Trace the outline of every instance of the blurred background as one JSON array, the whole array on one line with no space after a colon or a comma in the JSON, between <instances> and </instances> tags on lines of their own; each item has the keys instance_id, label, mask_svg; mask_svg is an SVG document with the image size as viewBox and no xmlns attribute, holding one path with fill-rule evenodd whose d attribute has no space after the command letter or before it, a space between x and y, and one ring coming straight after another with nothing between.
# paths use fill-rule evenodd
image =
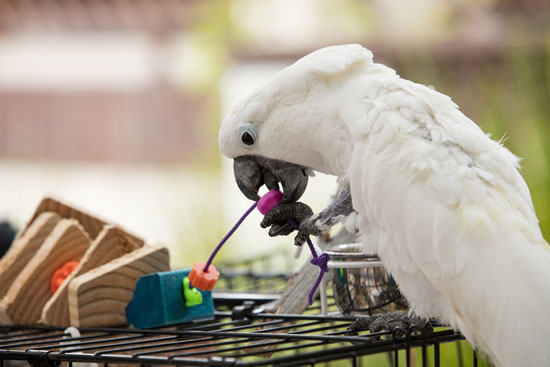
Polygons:
<instances>
[{"instance_id":1,"label":"blurred background","mask_svg":"<svg viewBox=\"0 0 550 367\"><path fill-rule=\"evenodd\" d=\"M116 223L152 243L164 242L171 250L173 266L185 266L204 259L250 204L233 183L231 162L218 153L217 131L222 118L232 105L275 72L315 49L332 44L360 43L374 52L376 62L386 63L407 79L433 86L452 97L462 110L497 140L505 136L504 144L522 159L522 173L528 183L546 240L550 237L550 3L546 0L337 0L0 0L0 218L18 229L24 224L42 197L48 194ZM284 270L291 268L292 240L288 238L271 239L259 226L260 214L254 213L220 253L218 261L235 261L277 253L283 259L277 266ZM322 209L335 189L335 179L318 174L303 197L317 211Z\"/></svg>"}]
</instances>

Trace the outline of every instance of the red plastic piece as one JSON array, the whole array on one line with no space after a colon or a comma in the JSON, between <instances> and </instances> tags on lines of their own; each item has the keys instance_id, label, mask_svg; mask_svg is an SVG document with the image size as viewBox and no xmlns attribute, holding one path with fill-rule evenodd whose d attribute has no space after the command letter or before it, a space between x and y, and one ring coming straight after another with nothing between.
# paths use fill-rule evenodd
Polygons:
<instances>
[{"instance_id":1,"label":"red plastic piece","mask_svg":"<svg viewBox=\"0 0 550 367\"><path fill-rule=\"evenodd\" d=\"M56 292L63 282L76 268L79 264L79 261L68 261L53 273L50 283L50 287L52 294Z\"/></svg>"},{"instance_id":2,"label":"red plastic piece","mask_svg":"<svg viewBox=\"0 0 550 367\"><path fill-rule=\"evenodd\" d=\"M268 213L275 207L279 204L282 198L282 193L278 190L270 190L264 195L259 199L257 206L258 210L264 215Z\"/></svg>"},{"instance_id":3,"label":"red plastic piece","mask_svg":"<svg viewBox=\"0 0 550 367\"><path fill-rule=\"evenodd\" d=\"M198 288L203 291L212 290L214 286L220 275L220 274L213 265L210 265L205 273L203 270L207 262L196 262L193 266L188 276L192 286Z\"/></svg>"}]
</instances>

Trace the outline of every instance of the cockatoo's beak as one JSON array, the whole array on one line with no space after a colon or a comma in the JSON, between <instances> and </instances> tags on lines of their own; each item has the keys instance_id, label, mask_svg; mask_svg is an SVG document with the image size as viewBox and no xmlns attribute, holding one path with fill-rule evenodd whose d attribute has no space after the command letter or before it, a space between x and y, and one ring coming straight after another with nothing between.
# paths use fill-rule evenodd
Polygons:
<instances>
[{"instance_id":1,"label":"cockatoo's beak","mask_svg":"<svg viewBox=\"0 0 550 367\"><path fill-rule=\"evenodd\" d=\"M269 190L279 189L278 183L281 183L283 192L282 203L295 202L301 197L306 188L308 180L307 168L302 166L279 160L270 159L260 156L247 155L238 157L234 159L234 173L237 184L239 188L247 198L256 201L260 199L258 192L259 188L265 184Z\"/></svg>"}]
</instances>

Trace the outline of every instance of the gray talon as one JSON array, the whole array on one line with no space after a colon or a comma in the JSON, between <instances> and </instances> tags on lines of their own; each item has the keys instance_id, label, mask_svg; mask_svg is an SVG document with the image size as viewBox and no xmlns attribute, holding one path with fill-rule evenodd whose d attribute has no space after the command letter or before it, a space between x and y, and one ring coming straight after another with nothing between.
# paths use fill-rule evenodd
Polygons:
<instances>
[{"instance_id":1,"label":"gray talon","mask_svg":"<svg viewBox=\"0 0 550 367\"><path fill-rule=\"evenodd\" d=\"M375 315L356 319L348 328L349 334L352 335L356 335L357 331L364 330L369 330L370 333L377 333L386 330L392 332L396 331L400 329L407 332L413 329L419 330L423 333L429 333L434 331L429 320L405 313L393 312L383 314ZM376 337L377 340L380 337Z\"/></svg>"},{"instance_id":2,"label":"gray talon","mask_svg":"<svg viewBox=\"0 0 550 367\"><path fill-rule=\"evenodd\" d=\"M271 227L269 231L269 236L273 237L283 235L287 235L291 233L294 229L289 223L277 224L279 223L274 223Z\"/></svg>"}]
</instances>

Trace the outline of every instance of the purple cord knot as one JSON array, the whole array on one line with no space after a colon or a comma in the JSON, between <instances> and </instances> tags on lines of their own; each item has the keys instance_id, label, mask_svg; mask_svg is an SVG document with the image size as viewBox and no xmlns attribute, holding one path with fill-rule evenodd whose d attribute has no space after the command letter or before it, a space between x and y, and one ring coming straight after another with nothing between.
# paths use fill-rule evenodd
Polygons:
<instances>
[{"instance_id":1,"label":"purple cord knot","mask_svg":"<svg viewBox=\"0 0 550 367\"><path fill-rule=\"evenodd\" d=\"M308 243L312 252L313 257L310 262L312 264L319 267L320 271L317 279L308 296L308 302L310 306L313 302L313 298L315 293L322 280L324 273L329 272L328 263L330 259L330 255L323 253L318 258L312 244L308 237Z\"/></svg>"},{"instance_id":2,"label":"purple cord knot","mask_svg":"<svg viewBox=\"0 0 550 367\"><path fill-rule=\"evenodd\" d=\"M329 260L330 262L330 257L331 256L326 253L322 253L319 257L311 259L310 263L319 267L322 273L328 272L329 271L328 264Z\"/></svg>"}]
</instances>

